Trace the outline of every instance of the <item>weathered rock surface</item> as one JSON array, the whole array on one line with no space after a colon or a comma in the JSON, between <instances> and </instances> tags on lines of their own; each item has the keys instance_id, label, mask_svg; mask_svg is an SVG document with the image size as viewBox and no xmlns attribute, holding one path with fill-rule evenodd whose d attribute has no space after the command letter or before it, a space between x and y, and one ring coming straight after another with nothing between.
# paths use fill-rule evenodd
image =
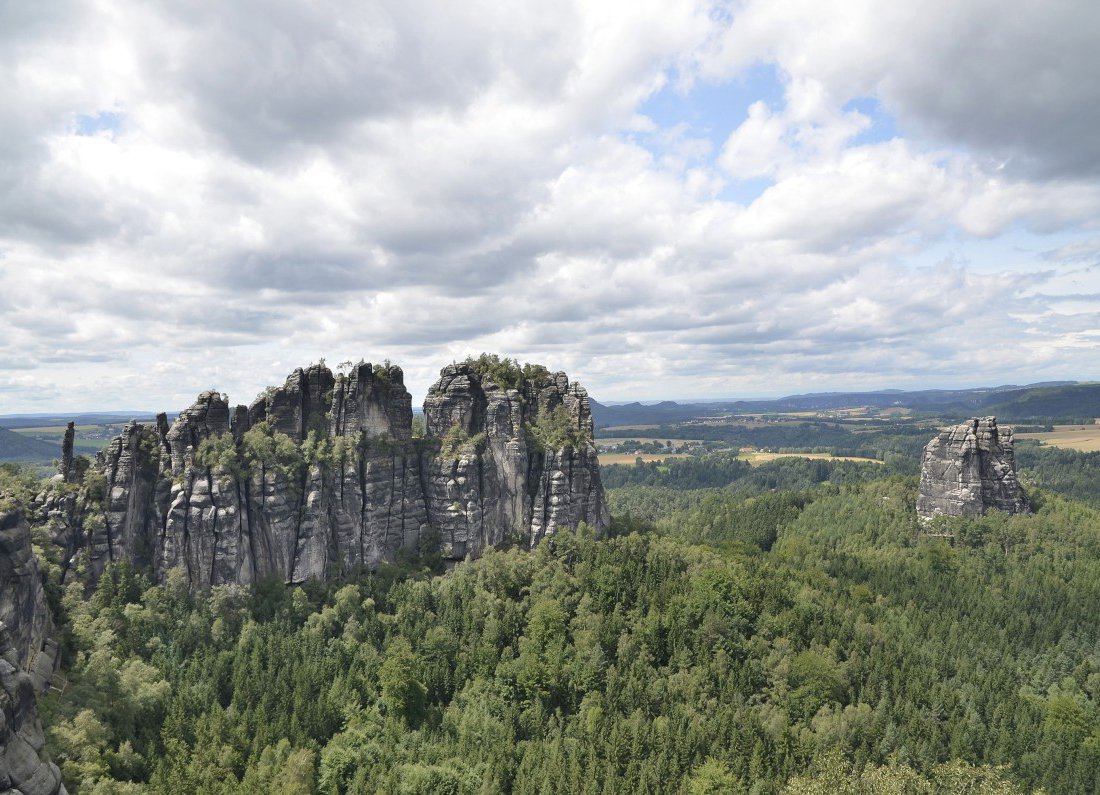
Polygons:
<instances>
[{"instance_id":1,"label":"weathered rock surface","mask_svg":"<svg viewBox=\"0 0 1100 795\"><path fill-rule=\"evenodd\" d=\"M432 527L441 533L445 553L451 557L478 556L485 548L510 540L530 547L561 529L574 529L581 521L602 529L609 523L594 446L588 443L541 449L527 429L561 407L567 413L569 431L579 438L592 439L592 423L587 392L577 384L571 384L564 373L547 374L544 381L524 382L517 388L506 388L480 375L469 363L446 366L426 398L424 409L429 437L458 440L429 461L427 483Z\"/></svg>"},{"instance_id":2,"label":"weathered rock surface","mask_svg":"<svg viewBox=\"0 0 1100 795\"><path fill-rule=\"evenodd\" d=\"M72 475L74 455L75 423L71 421L67 424L67 428L63 440L62 457L59 464L59 473L66 482L71 482L70 479Z\"/></svg>"},{"instance_id":3,"label":"weathered rock surface","mask_svg":"<svg viewBox=\"0 0 1100 795\"><path fill-rule=\"evenodd\" d=\"M231 408L224 395L206 391L168 427L162 414L156 425L129 424L98 459L77 501L55 491L39 500L71 572L93 581L110 561L123 560L152 569L159 578L175 566L185 569L193 586L251 582L268 575L296 582L372 567L407 550L437 547L448 560L460 560L504 541L532 546L546 536L586 522L601 531L610 522L598 471L587 393L562 373L550 374L538 367L514 389L500 385L470 364L447 366L425 400L426 436L414 439L411 402L399 367L361 364L338 376L320 364L293 372L282 387L270 389L250 405ZM530 427L555 411L565 432L550 445L532 443Z\"/></svg>"},{"instance_id":4,"label":"weathered rock surface","mask_svg":"<svg viewBox=\"0 0 1100 795\"><path fill-rule=\"evenodd\" d=\"M75 430L75 422L69 421L62 441L62 456L58 461L58 472L57 479L63 482L73 484L80 483L86 471L89 462L87 458L74 456Z\"/></svg>"},{"instance_id":5,"label":"weathered rock surface","mask_svg":"<svg viewBox=\"0 0 1100 795\"><path fill-rule=\"evenodd\" d=\"M927 444L922 455L920 489L917 505L918 514L925 520L940 516L980 516L993 508L1012 514L1030 512L1030 504L1017 479L1014 455L1012 429L998 427L995 417L976 418L945 430Z\"/></svg>"},{"instance_id":6,"label":"weathered rock surface","mask_svg":"<svg viewBox=\"0 0 1100 795\"><path fill-rule=\"evenodd\" d=\"M44 754L44 736L35 701L35 692L47 687L57 667L59 647L50 637L52 623L39 575L37 561L32 552L29 528L20 510L0 513L0 793L18 792L24 795L52 795L65 792L58 769Z\"/></svg>"},{"instance_id":7,"label":"weathered rock surface","mask_svg":"<svg viewBox=\"0 0 1100 795\"><path fill-rule=\"evenodd\" d=\"M52 630L51 620L40 578L37 560L32 552L30 530L21 510L0 512L0 619L6 626L16 654L19 667L28 668L31 660L42 647Z\"/></svg>"}]
</instances>

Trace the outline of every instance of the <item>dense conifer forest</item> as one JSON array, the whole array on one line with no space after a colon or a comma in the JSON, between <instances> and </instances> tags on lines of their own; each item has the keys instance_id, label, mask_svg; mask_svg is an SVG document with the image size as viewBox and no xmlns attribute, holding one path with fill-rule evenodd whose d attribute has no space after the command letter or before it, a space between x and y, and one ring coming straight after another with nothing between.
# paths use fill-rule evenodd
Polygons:
<instances>
[{"instance_id":1,"label":"dense conifer forest","mask_svg":"<svg viewBox=\"0 0 1100 795\"><path fill-rule=\"evenodd\" d=\"M154 587L143 572L114 565L88 598L77 584L49 587L63 625L67 685L41 702L50 750L73 793L675 793L1087 793L1100 789L1100 517L1083 482L1065 475L1091 463L1042 452L1032 462L1036 515L938 521L929 534L913 513L917 479L858 462L781 460L748 471L716 461L720 477L673 466L609 473L614 515L610 537L559 535L533 551L497 550L444 574L440 559L413 558L354 580L289 588L277 581L191 593L178 576Z\"/></svg>"}]
</instances>

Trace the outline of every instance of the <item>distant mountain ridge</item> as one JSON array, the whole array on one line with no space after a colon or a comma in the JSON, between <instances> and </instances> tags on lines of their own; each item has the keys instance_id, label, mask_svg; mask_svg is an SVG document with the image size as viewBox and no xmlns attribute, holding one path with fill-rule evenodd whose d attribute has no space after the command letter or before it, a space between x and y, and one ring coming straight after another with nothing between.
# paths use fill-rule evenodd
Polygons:
<instances>
[{"instance_id":1,"label":"distant mountain ridge","mask_svg":"<svg viewBox=\"0 0 1100 795\"><path fill-rule=\"evenodd\" d=\"M141 411L107 411L103 412L83 412L75 414L64 414L56 412L42 413L28 413L0 415L0 428L12 429L51 426L62 426L72 421L79 425L95 425L115 423L125 423L131 420L142 422L155 421L157 412ZM171 419L176 415L172 414L167 416Z\"/></svg>"},{"instance_id":2,"label":"distant mountain ridge","mask_svg":"<svg viewBox=\"0 0 1100 795\"><path fill-rule=\"evenodd\" d=\"M925 390L909 391L892 389L863 392L830 392L795 395L769 400L747 400L682 403L667 400L647 406L639 402L610 406L591 399L595 427L637 424L665 424L685 421L696 417L724 414L771 413L827 410L858 406L869 406L879 408L904 407L916 410L965 415L979 409L1006 419L1037 418L1080 418L1100 416L1100 384L1065 381L1055 381L1022 385L1007 385L956 390Z\"/></svg>"},{"instance_id":3,"label":"distant mountain ridge","mask_svg":"<svg viewBox=\"0 0 1100 795\"><path fill-rule=\"evenodd\" d=\"M988 413L994 414L1004 419L1018 419L1031 417L1050 418L1100 418L1100 383L1077 383L1066 386L1042 386L1025 390L1014 394L1009 400L988 405Z\"/></svg>"}]
</instances>

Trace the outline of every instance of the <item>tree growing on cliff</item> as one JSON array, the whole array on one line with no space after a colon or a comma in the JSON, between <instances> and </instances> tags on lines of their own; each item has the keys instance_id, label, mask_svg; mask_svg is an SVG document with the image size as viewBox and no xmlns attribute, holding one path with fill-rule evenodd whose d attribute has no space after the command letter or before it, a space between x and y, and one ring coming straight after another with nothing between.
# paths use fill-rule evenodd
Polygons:
<instances>
[{"instance_id":1,"label":"tree growing on cliff","mask_svg":"<svg viewBox=\"0 0 1100 795\"><path fill-rule=\"evenodd\" d=\"M260 467L279 470L288 481L295 482L300 478L304 460L301 452L291 437L278 431L273 431L267 422L259 422L242 435L242 452L245 460L250 467Z\"/></svg>"},{"instance_id":2,"label":"tree growing on cliff","mask_svg":"<svg viewBox=\"0 0 1100 795\"><path fill-rule=\"evenodd\" d=\"M231 433L227 432L217 436L210 436L202 441L194 455L195 464L212 470L219 469L229 473L239 479L245 478L247 466L238 453L236 441Z\"/></svg>"},{"instance_id":3,"label":"tree growing on cliff","mask_svg":"<svg viewBox=\"0 0 1100 795\"><path fill-rule=\"evenodd\" d=\"M1 463L0 468L0 512L10 510L26 508L30 503L32 497L38 487L37 480L32 469L11 463Z\"/></svg>"},{"instance_id":4,"label":"tree growing on cliff","mask_svg":"<svg viewBox=\"0 0 1100 795\"><path fill-rule=\"evenodd\" d=\"M560 405L549 411L540 410L534 421L526 426L528 438L535 448L542 451L562 449L568 447L576 449L584 446L588 440L587 434L574 426L571 415L565 406Z\"/></svg>"},{"instance_id":5,"label":"tree growing on cliff","mask_svg":"<svg viewBox=\"0 0 1100 795\"><path fill-rule=\"evenodd\" d=\"M549 376L549 371L542 365L527 363L520 365L516 359L504 357L495 354L483 353L476 357L468 357L464 363L472 368L484 379L490 380L501 388L520 390L527 384L539 386L545 383Z\"/></svg>"}]
</instances>

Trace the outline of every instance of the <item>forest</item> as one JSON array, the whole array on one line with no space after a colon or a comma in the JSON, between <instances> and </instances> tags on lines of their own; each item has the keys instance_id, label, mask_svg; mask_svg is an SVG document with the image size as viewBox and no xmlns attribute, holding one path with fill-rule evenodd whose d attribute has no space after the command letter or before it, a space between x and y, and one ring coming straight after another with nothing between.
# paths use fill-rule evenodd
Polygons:
<instances>
[{"instance_id":1,"label":"forest","mask_svg":"<svg viewBox=\"0 0 1100 795\"><path fill-rule=\"evenodd\" d=\"M916 477L860 462L783 459L749 470L717 457L606 469L613 514L612 531L598 540L589 529L548 538L533 552L504 548L447 572L433 555L409 559L351 580L287 588L279 580L191 592L181 576L153 586L145 572L114 564L88 598L79 584L59 585L56 568L45 567L65 643L64 687L40 702L50 749L72 793L695 793L1087 793L1100 788L1100 533L1095 486L1068 474L1096 465L1097 455L1021 450L1036 514L939 520L930 535L914 516Z\"/></svg>"}]
</instances>

